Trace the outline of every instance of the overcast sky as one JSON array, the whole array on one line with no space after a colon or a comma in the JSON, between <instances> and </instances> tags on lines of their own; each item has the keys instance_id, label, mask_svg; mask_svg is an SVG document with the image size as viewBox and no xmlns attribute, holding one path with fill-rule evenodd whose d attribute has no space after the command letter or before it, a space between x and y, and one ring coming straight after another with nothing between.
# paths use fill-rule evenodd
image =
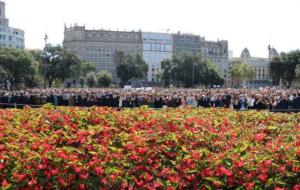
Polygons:
<instances>
[{"instance_id":1,"label":"overcast sky","mask_svg":"<svg viewBox=\"0 0 300 190\"><path fill-rule=\"evenodd\" d=\"M171 28L171 32L177 32L199 34L209 40L225 39L229 41L229 49L233 50L234 56L239 56L244 47L248 48L252 56L256 56L267 57L267 47L269 43L279 51L288 51L300 48L300 0L5 0L6 4L6 14L10 21L10 25L25 30L26 48L42 48L44 44L43 38L46 31L49 36L49 42L55 44L61 44L63 40L64 23L68 25L75 23L81 25L86 24L87 28L119 30L135 30L142 29L143 31L166 32L163 29Z\"/></svg>"}]
</instances>

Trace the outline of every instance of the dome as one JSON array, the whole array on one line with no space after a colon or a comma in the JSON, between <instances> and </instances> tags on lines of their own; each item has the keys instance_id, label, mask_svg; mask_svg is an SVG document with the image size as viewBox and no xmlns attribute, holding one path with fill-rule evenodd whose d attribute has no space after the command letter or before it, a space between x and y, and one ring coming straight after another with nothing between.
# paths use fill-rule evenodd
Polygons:
<instances>
[{"instance_id":1,"label":"dome","mask_svg":"<svg viewBox=\"0 0 300 190\"><path fill-rule=\"evenodd\" d=\"M241 54L241 58L250 58L251 56L249 50L246 48L245 47Z\"/></svg>"}]
</instances>

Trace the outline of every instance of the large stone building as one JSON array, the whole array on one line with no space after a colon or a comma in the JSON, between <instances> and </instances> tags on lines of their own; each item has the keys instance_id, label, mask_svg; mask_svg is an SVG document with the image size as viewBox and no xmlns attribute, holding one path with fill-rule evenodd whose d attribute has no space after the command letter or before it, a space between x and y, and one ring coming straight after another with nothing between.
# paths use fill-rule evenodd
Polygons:
<instances>
[{"instance_id":1,"label":"large stone building","mask_svg":"<svg viewBox=\"0 0 300 190\"><path fill-rule=\"evenodd\" d=\"M266 58L252 57L249 50L245 47L239 58L231 58L230 63L240 62L242 63L249 64L253 66L255 73L255 74L254 78L248 82L250 83L246 86L254 88L260 87L269 86L271 82L270 71L270 67L269 63L272 58L279 55L275 49L273 48L269 48L269 58Z\"/></svg>"},{"instance_id":2,"label":"large stone building","mask_svg":"<svg viewBox=\"0 0 300 190\"><path fill-rule=\"evenodd\" d=\"M144 32L142 33L143 51L143 58L147 64L148 66L148 73L147 78L148 82L156 83L159 82L159 78L157 76L161 71L161 62L166 59L170 59L172 58L173 50L173 39L172 34L162 33Z\"/></svg>"},{"instance_id":3,"label":"large stone building","mask_svg":"<svg viewBox=\"0 0 300 190\"><path fill-rule=\"evenodd\" d=\"M209 60L217 65L222 75L226 80L228 68L228 41L208 41L198 35L177 33L177 34L146 32L133 32L98 30L88 30L83 26L78 26L76 25L72 27L65 27L63 46L68 49L74 52L83 60L89 61L94 63L96 67L96 71L106 70L114 74L115 72L115 68L113 62L114 53L117 51L124 51L125 53L138 54L143 57L149 68L147 78L148 82L159 82L157 75L161 70L161 62L165 59L171 59L173 54L183 53L183 52L202 55L203 58Z\"/></svg>"},{"instance_id":4,"label":"large stone building","mask_svg":"<svg viewBox=\"0 0 300 190\"><path fill-rule=\"evenodd\" d=\"M97 71L105 70L114 74L115 70L115 67L113 63L113 58L116 51L122 51L126 53L130 53L135 55L138 54L142 56L143 51L142 44L142 33L133 31L131 32L120 31L98 30L88 30L83 26L78 26L76 25L72 27L65 27L63 44L64 48L68 49L74 52L83 60L89 61L94 63Z\"/></svg>"},{"instance_id":5,"label":"large stone building","mask_svg":"<svg viewBox=\"0 0 300 190\"><path fill-rule=\"evenodd\" d=\"M228 55L228 41L223 40L221 41L207 41L204 39L200 42L201 54L203 58L208 60L217 65L219 70L219 73L221 73L223 78L227 81L228 73L228 66L229 62Z\"/></svg>"},{"instance_id":6,"label":"large stone building","mask_svg":"<svg viewBox=\"0 0 300 190\"><path fill-rule=\"evenodd\" d=\"M1 1L0 2L0 47L9 48L23 49L25 48L24 39L24 31L20 29L11 27L9 25L9 20L6 16L5 3Z\"/></svg>"}]
</instances>

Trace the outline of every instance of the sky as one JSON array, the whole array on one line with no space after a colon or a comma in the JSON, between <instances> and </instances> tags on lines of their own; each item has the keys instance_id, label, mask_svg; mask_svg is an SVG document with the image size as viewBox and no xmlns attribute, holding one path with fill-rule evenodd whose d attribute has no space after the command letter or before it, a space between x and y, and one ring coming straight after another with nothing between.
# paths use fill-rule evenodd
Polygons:
<instances>
[{"instance_id":1,"label":"sky","mask_svg":"<svg viewBox=\"0 0 300 190\"><path fill-rule=\"evenodd\" d=\"M49 42L53 44L62 44L63 39L64 25L70 26L71 24L86 25L86 28L91 29L130 30L137 30L157 32L167 32L163 29L170 29L170 32L193 33L204 37L208 40L228 40L230 49L235 57L240 56L242 50L247 46L252 56L261 57L268 57L267 47L270 44L280 52L286 52L300 48L300 0L5 0L6 6L6 15L10 21L10 25L25 30L25 44L26 48L35 49L41 49L44 45L43 37L47 32L49 37Z\"/></svg>"}]
</instances>

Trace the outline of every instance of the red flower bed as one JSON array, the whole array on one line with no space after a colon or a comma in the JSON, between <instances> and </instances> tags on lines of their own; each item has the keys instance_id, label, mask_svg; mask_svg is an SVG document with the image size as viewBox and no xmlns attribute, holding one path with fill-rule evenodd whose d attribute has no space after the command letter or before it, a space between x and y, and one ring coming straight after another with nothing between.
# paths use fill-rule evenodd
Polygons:
<instances>
[{"instance_id":1,"label":"red flower bed","mask_svg":"<svg viewBox=\"0 0 300 190\"><path fill-rule=\"evenodd\" d=\"M300 190L300 114L274 114L266 112L236 112L223 109L180 109L152 110L145 108L130 110L117 111L107 108L61 108L46 107L39 109L26 108L23 110L0 110L0 183L3 189L289 189Z\"/></svg>"}]
</instances>

